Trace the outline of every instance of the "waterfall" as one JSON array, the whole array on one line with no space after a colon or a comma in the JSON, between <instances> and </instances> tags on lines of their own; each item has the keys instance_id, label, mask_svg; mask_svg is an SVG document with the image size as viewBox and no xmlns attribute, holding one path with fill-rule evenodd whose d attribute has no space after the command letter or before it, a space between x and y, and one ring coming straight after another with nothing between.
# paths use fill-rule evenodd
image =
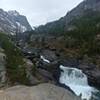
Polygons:
<instances>
[{"instance_id":1,"label":"waterfall","mask_svg":"<svg viewBox=\"0 0 100 100\"><path fill-rule=\"evenodd\" d=\"M82 99L91 100L91 98L93 95L92 94L98 91L94 88L89 86L88 83L87 76L80 70L76 68L65 67L61 65L60 66L61 71L62 70L61 74L60 79L59 78L60 83L64 84L68 86L73 90L75 94L82 97ZM94 98L93 100L95 100Z\"/></svg>"},{"instance_id":2,"label":"waterfall","mask_svg":"<svg viewBox=\"0 0 100 100\"><path fill-rule=\"evenodd\" d=\"M66 67L62 65L60 65L60 69L62 70L61 73L59 81L61 84L65 84L66 86L70 87L71 91L72 89L73 91L77 96L81 96L82 100L100 100L100 91L88 85L88 81L87 76L82 72L83 71L76 68ZM50 63L52 63L50 61L45 58L45 57L41 55L40 58L45 62L49 64Z\"/></svg>"},{"instance_id":3,"label":"waterfall","mask_svg":"<svg viewBox=\"0 0 100 100\"><path fill-rule=\"evenodd\" d=\"M50 61L46 59L45 58L45 57L41 55L40 57L44 62L49 63L50 63Z\"/></svg>"}]
</instances>

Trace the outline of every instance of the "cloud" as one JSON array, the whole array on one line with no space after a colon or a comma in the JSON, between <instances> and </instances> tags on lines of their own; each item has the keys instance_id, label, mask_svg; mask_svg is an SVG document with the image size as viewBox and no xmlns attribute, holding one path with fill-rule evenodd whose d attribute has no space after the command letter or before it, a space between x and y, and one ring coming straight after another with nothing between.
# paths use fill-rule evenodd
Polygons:
<instances>
[{"instance_id":1,"label":"cloud","mask_svg":"<svg viewBox=\"0 0 100 100\"><path fill-rule=\"evenodd\" d=\"M5 10L16 10L27 17L31 25L33 26L47 23L48 22L56 20L65 15L65 14L79 3L83 0L0 0L0 7L4 9Z\"/></svg>"}]
</instances>

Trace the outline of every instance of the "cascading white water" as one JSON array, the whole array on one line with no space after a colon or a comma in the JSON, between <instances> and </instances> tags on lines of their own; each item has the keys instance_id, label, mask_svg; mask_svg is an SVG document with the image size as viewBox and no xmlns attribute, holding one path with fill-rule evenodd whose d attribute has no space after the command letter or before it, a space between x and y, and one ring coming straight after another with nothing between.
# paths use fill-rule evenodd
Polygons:
<instances>
[{"instance_id":1,"label":"cascading white water","mask_svg":"<svg viewBox=\"0 0 100 100\"><path fill-rule=\"evenodd\" d=\"M46 59L45 58L45 57L41 55L40 57L44 62L49 63L50 63L50 61Z\"/></svg>"},{"instance_id":2,"label":"cascading white water","mask_svg":"<svg viewBox=\"0 0 100 100\"><path fill-rule=\"evenodd\" d=\"M76 93L77 96L81 96L82 99L85 100L83 99L88 100L100 100L100 92L96 89L92 87L91 88L88 84L87 76L80 70L76 68L67 67L60 65L60 69L64 72L61 72L61 73L59 81L60 83L65 84L65 85L70 87L70 89L72 89L74 93ZM40 56L40 57L44 62L49 63L50 63L50 61L46 59L45 58L44 56ZM97 94L99 93L99 97L94 95ZM94 98L95 99L92 98L93 96Z\"/></svg>"},{"instance_id":3,"label":"cascading white water","mask_svg":"<svg viewBox=\"0 0 100 100\"><path fill-rule=\"evenodd\" d=\"M98 91L94 88L89 86L88 83L87 76L80 70L75 68L65 67L61 65L60 68L60 69L64 71L62 73L61 71L60 81L59 79L60 83L65 84L65 85L70 87L76 94L76 95L80 96L81 94L82 99L90 100L92 96L92 93Z\"/></svg>"}]
</instances>

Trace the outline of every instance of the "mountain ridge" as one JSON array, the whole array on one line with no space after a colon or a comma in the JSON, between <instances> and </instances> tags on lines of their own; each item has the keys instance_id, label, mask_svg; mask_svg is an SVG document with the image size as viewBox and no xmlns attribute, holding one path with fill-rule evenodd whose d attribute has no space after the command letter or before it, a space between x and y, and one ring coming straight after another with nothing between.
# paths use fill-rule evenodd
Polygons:
<instances>
[{"instance_id":1,"label":"mountain ridge","mask_svg":"<svg viewBox=\"0 0 100 100\"><path fill-rule=\"evenodd\" d=\"M26 17L27 16L20 15L19 12L18 12L14 10L9 11L5 11L2 9L0 9L0 31L2 32L6 32L4 33L15 35L16 31L18 33L22 33L26 31L31 31L32 29Z\"/></svg>"},{"instance_id":2,"label":"mountain ridge","mask_svg":"<svg viewBox=\"0 0 100 100\"><path fill-rule=\"evenodd\" d=\"M74 18L78 18L82 16L82 14L83 16L85 12L89 10L93 11L97 11L100 12L100 0L83 0L82 2L70 11L63 17L58 20L51 22L48 23L44 25L41 25L34 30L38 33L47 33L52 34L52 35L56 33L56 36L58 31L58 35L59 33L63 33L63 32L68 30L72 28L68 25ZM58 27L59 27L57 31L56 29ZM54 31L56 30L57 32ZM49 31L51 32L48 32Z\"/></svg>"}]
</instances>

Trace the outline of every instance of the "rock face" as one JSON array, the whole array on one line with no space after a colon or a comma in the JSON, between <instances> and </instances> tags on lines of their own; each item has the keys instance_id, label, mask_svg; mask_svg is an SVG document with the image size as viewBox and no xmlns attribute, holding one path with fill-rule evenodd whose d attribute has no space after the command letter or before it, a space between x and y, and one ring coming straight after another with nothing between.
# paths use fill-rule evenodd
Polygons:
<instances>
[{"instance_id":1,"label":"rock face","mask_svg":"<svg viewBox=\"0 0 100 100\"><path fill-rule=\"evenodd\" d=\"M6 55L2 52L1 51L4 50L0 48L0 83L0 87L4 86L6 81L6 71L5 64L6 62L5 61Z\"/></svg>"},{"instance_id":2,"label":"rock face","mask_svg":"<svg viewBox=\"0 0 100 100\"><path fill-rule=\"evenodd\" d=\"M49 83L47 82L54 83L55 83L52 73L51 73L48 71L44 69L38 68L36 68L34 64L29 60L28 59L24 59L24 60L26 63L25 67L26 65L26 71L27 77L29 81L29 83L27 84L32 85L36 85L40 83L47 83L45 82Z\"/></svg>"},{"instance_id":3,"label":"rock face","mask_svg":"<svg viewBox=\"0 0 100 100\"><path fill-rule=\"evenodd\" d=\"M12 34L13 35L17 32L18 33L22 33L23 32L32 30L32 29L29 23L28 22L26 17L22 15L21 15L16 11L9 11L7 12L1 9L0 10L0 31Z\"/></svg>"},{"instance_id":4,"label":"rock face","mask_svg":"<svg viewBox=\"0 0 100 100\"><path fill-rule=\"evenodd\" d=\"M9 100L80 100L80 99L70 92L62 88L55 86L51 84L40 84L40 85L32 87L20 86L16 86L3 91L0 91L0 100L6 100L4 99Z\"/></svg>"}]
</instances>

